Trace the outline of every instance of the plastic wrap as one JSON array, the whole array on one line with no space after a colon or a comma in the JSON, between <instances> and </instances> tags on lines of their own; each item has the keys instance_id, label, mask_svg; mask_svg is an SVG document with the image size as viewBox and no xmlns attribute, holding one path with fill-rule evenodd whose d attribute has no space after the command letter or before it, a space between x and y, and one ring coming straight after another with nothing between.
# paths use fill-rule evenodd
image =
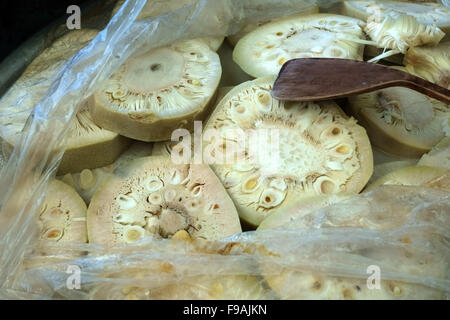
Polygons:
<instances>
[{"instance_id":1,"label":"plastic wrap","mask_svg":"<svg viewBox=\"0 0 450 320\"><path fill-rule=\"evenodd\" d=\"M47 183L54 175L65 148L65 137L71 120L85 98L89 96L130 56L181 39L234 34L249 20L256 21L305 10L316 4L314 0L266 0L257 2L250 0L200 0L159 17L134 21L147 4L145 0L129 0L87 47L81 50L61 68L56 77L28 85L48 93L32 110L22 110L20 100L4 106L8 93L0 101L0 117L31 113L23 133L0 174L0 298L67 299L141 298L160 299L230 299L365 298L334 284L339 279L357 279L356 287L364 285L368 276L367 267L376 265L380 268L382 281L399 281L407 284L406 295L394 295L398 290L388 286L394 294L377 295L373 298L443 298L450 289L448 276L449 248L449 196L434 190L418 188L393 191L385 187L318 211L292 222L284 229L247 232L217 242L145 239L134 245L108 249L88 244L60 244L36 241L36 214L45 194ZM329 295L298 295L297 283L317 289L316 280L305 283L302 275L319 274L328 286ZM334 228L330 227L328 212L345 212L346 208L355 215L347 222L341 222ZM81 287L73 289L67 283L73 265L80 269ZM387 221L385 227L355 222L375 217L381 212ZM404 204L404 219L396 219L399 202ZM403 253L402 268L398 268L399 258ZM285 281L293 276L297 281ZM284 275L288 278L273 279ZM338 1L327 1L327 5Z\"/></svg>"}]
</instances>

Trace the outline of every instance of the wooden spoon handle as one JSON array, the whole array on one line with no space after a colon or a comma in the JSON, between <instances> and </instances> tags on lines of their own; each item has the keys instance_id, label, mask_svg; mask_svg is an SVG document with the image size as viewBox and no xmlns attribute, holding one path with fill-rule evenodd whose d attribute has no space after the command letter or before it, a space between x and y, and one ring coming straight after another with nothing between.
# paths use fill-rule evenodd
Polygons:
<instances>
[{"instance_id":1,"label":"wooden spoon handle","mask_svg":"<svg viewBox=\"0 0 450 320\"><path fill-rule=\"evenodd\" d=\"M436 99L450 105L450 90L443 87L430 82L418 77L411 75L409 78L402 81L402 86L407 87L414 90Z\"/></svg>"}]
</instances>

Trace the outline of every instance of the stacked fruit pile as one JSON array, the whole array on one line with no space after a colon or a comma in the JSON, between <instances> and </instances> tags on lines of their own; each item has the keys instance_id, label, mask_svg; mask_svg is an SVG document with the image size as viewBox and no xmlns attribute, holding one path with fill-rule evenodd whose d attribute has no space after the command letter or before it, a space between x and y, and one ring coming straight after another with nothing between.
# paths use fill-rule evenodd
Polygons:
<instances>
[{"instance_id":1,"label":"stacked fruit pile","mask_svg":"<svg viewBox=\"0 0 450 320\"><path fill-rule=\"evenodd\" d=\"M224 39L213 37L185 40L130 57L97 92L87 99L74 119L57 177L51 183L39 217L41 239L59 242L89 242L107 247L132 243L145 238L218 240L241 232L242 228L262 230L272 229L334 203L365 196L380 185L420 186L430 188L427 197L446 198L450 190L450 106L408 89L396 87L351 97L345 101L307 102L281 102L271 96L272 85L282 65L292 58L323 57L362 60L369 56L371 60L391 64L401 62L401 66L393 66L449 88L450 64L449 42L444 42L450 33L450 11L435 3L388 1L343 1L341 14L322 13L316 8L304 13L246 25L240 32ZM266 282L276 293L289 298L393 298L408 296L414 289L402 284L388 283L378 296L360 289L354 292L345 288L360 287L360 281L294 273L267 277ZM46 90L29 85L41 79L54 77L64 63L96 36L97 31L84 29L71 32L56 41L32 62L10 90L4 106L20 100L25 89L31 98L20 102L31 107L43 98ZM201 298L269 298L267 291L256 287L256 279L238 276L221 278L220 293ZM12 150L29 114L15 114L7 119L1 119L3 139ZM382 224L367 224L356 209L351 218L338 220L335 226L354 226L377 229L389 228ZM137 18L142 19L160 15L188 4L193 1L168 1L167 7L152 7ZM152 298L198 298L195 292L167 287ZM283 284L290 281L314 288L308 296L298 292L283 292ZM398 188L384 195L387 202L395 198L395 192L415 198L414 190ZM142 297L138 289L128 288L119 298ZM204 286L216 288L217 282L200 278ZM434 298L440 294L421 290L421 297ZM199 136L195 130L196 121L204 122ZM255 132L258 137L258 147L249 142ZM94 297L101 297L102 289L96 288ZM119 0L115 13L124 2ZM253 289L234 291L236 287ZM384 198L377 197L382 207Z\"/></svg>"}]
</instances>

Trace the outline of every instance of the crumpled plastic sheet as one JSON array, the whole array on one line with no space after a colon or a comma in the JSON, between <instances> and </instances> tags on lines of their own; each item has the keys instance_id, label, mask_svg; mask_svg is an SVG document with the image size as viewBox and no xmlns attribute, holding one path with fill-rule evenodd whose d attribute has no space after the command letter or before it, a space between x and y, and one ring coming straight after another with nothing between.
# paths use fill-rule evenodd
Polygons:
<instances>
[{"instance_id":1,"label":"crumpled plastic sheet","mask_svg":"<svg viewBox=\"0 0 450 320\"><path fill-rule=\"evenodd\" d=\"M381 266L383 280L393 279L431 288L446 295L450 288L447 271L449 259L448 220L440 218L449 212L449 195L437 195L429 190L418 188L415 192L430 193L429 198L413 205L407 219L384 230L355 225L333 228L327 228L325 211L315 211L315 222L307 228L301 227L305 222L293 221L285 228L244 233L216 242L159 240L147 239L130 246L107 249L90 244L55 244L36 241L36 213L45 194L47 182L53 177L64 150L68 125L84 99L91 95L129 56L182 39L209 36L224 36L235 33L248 21L256 21L310 9L315 0L265 0L256 2L251 0L199 0L193 4L158 17L134 21L146 4L145 0L128 0L92 42L65 64L55 78L39 83L48 93L33 109L20 138L1 173L0 180L0 298L60 299L119 298L182 298L217 298L298 298L288 290L272 290L266 280L271 273L278 274L281 269L320 273L332 277L367 278L366 267L371 264ZM355 196L353 204L337 204L329 208L327 212L342 212L342 205L347 205L350 211L366 197L372 205L365 209L390 212L392 200L387 202L370 200L373 194ZM75 265L81 268L81 290L70 290L67 285L67 268ZM408 245L409 254L420 259L409 262L417 267L397 268L395 256ZM20 108L20 100L0 113L2 117L15 112L31 112ZM419 219L421 212L428 212L427 206L436 206L434 210L439 218ZM440 266L435 268L417 268L424 260ZM399 241L399 235L408 234L408 243ZM236 280L224 276L238 276L240 291L236 289ZM230 279L226 284L219 279ZM402 200L408 204L411 197Z\"/></svg>"},{"instance_id":2,"label":"crumpled plastic sheet","mask_svg":"<svg viewBox=\"0 0 450 320\"><path fill-rule=\"evenodd\" d=\"M450 287L448 268L450 260L449 242L450 216L450 193L441 190L408 186L383 186L373 191L354 196L330 206L299 216L276 229L241 233L219 241L196 241L144 239L135 244L106 249L90 244L73 244L37 243L28 256L28 269L19 272L12 287L16 290L30 292L36 295L73 299L304 299L325 298L307 286L301 287L303 277L315 276L330 282L327 291L331 298L342 298L334 293L332 280L352 279L360 286L366 286L369 266L378 266L382 283L396 284L405 293L402 298L413 299L447 298ZM81 269L80 290L74 290L67 287L67 268L74 265ZM374 298L395 298L382 291ZM273 283L274 277L284 284L281 289ZM49 255L41 256L43 250L53 254ZM289 276L289 281L284 279L284 275ZM371 297L367 295L358 298Z\"/></svg>"}]
</instances>

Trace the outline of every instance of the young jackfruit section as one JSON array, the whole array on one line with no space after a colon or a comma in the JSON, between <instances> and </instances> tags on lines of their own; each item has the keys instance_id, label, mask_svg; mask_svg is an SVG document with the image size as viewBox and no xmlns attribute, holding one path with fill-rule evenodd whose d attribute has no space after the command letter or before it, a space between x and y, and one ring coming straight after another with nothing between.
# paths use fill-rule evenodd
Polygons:
<instances>
[{"instance_id":1,"label":"young jackfruit section","mask_svg":"<svg viewBox=\"0 0 450 320\"><path fill-rule=\"evenodd\" d=\"M110 79L90 99L91 114L95 122L103 127L134 139L144 141L162 141L170 139L173 130L180 128L186 128L192 130L194 120L202 120L208 113L210 105L214 102L214 96L221 77L221 67L218 55L202 42L195 40L188 40L161 47L128 59Z\"/></svg>"},{"instance_id":2,"label":"young jackfruit section","mask_svg":"<svg viewBox=\"0 0 450 320\"><path fill-rule=\"evenodd\" d=\"M97 30L83 29L70 32L57 40L48 48L43 51L28 67L0 102L1 112L7 115L0 117L0 122L2 126L0 130L1 138L5 141L10 153L15 145L33 108L45 95L51 84L50 80L55 77L67 61L76 53L85 46L98 34ZM58 173L63 174L70 172L79 172L87 168L91 169L111 164L129 144L129 140L114 132L106 130L94 123L86 105L83 105L73 121L68 135L66 150L59 166Z\"/></svg>"},{"instance_id":3,"label":"young jackfruit section","mask_svg":"<svg viewBox=\"0 0 450 320\"><path fill-rule=\"evenodd\" d=\"M412 158L417 158L428 151L443 138L448 130L448 120L450 116L450 109L448 105L407 88L397 87L392 87L348 98L351 114L355 116L366 129L373 144L389 154Z\"/></svg>"},{"instance_id":4,"label":"young jackfruit section","mask_svg":"<svg viewBox=\"0 0 450 320\"><path fill-rule=\"evenodd\" d=\"M225 190L209 167L205 165L175 165L166 157L145 157L128 163L118 168L114 173L97 191L92 199L88 209L88 236L90 242L108 246L112 246L122 243L132 243L144 237L170 238L183 231L187 232L190 237L214 240L241 232L241 228L238 215L232 202Z\"/></svg>"},{"instance_id":5,"label":"young jackfruit section","mask_svg":"<svg viewBox=\"0 0 450 320\"><path fill-rule=\"evenodd\" d=\"M437 2L409 1L343 1L328 7L328 13L320 13L315 1L241 1L149 0L132 26L138 29L150 22L154 27L183 25L180 34L192 35L150 50L111 50L127 60L116 68L106 65L94 79L105 79L79 109L68 134L68 146L59 167L57 179L52 179L37 218L39 236L25 261L25 278L34 280L53 297L100 299L220 299L224 300L301 299L446 299L447 278L450 175L450 106L404 87L391 87L338 100L300 102L276 100L271 94L276 76L286 61L296 58L336 58L362 60L365 45L379 51L369 63L392 56L404 60L401 69L448 88L449 42L441 42L450 32L450 11ZM68 60L98 34L95 30L81 29L60 38L34 61L0 103L8 117L0 117L0 135L11 150L34 106L50 88L40 84L40 79L51 80ZM82 290L68 290L58 277L68 278L65 267L75 259L83 266ZM201 30L202 34L220 35L234 32L222 46L223 37L199 37L192 25L199 11L212 13L206 17L224 29ZM287 7L311 9L270 19L258 11L270 2L274 13ZM367 266L382 266L377 290L369 287ZM115 16L126 1L117 0L111 16ZM111 21L111 25L122 26L126 16ZM27 176L24 186L34 183L34 175ZM169 23L172 15L181 21ZM10 204L7 214L17 210ZM31 288L25 280L20 286ZM255 19L245 17L255 12ZM221 9L210 8L212 2ZM37 168L37 173L50 171ZM22 104L25 110L15 108Z\"/></svg>"},{"instance_id":6,"label":"young jackfruit section","mask_svg":"<svg viewBox=\"0 0 450 320\"><path fill-rule=\"evenodd\" d=\"M364 22L360 20L344 16L329 14L314 14L301 17L287 18L266 24L249 33L240 40L234 49L233 56L234 61L246 72L254 77L260 77L278 74L283 64L290 59L297 58L323 57L330 58L341 58L362 60L363 46L354 40L363 39L364 35L362 29Z\"/></svg>"},{"instance_id":7,"label":"young jackfruit section","mask_svg":"<svg viewBox=\"0 0 450 320\"><path fill-rule=\"evenodd\" d=\"M210 141L204 134L203 149L204 156L224 154L226 158L232 160L223 163L213 162L211 166L233 199L243 220L256 226L265 218L277 211L284 210L286 206L296 200L319 194L330 194L343 192L358 193L369 180L373 167L373 158L369 140L364 129L358 125L353 118L348 118L334 102L308 103L282 102L272 98L270 92L275 78L267 77L243 83L230 91L221 101L209 119L204 131L215 130L225 139ZM261 133L258 142L262 148L257 150L251 149L252 143L243 143L230 133L239 129L247 133L250 141L252 132ZM271 148L280 156L275 160L270 157ZM274 134L272 138L263 136L264 129ZM264 154L260 158L258 152Z\"/></svg>"}]
</instances>

